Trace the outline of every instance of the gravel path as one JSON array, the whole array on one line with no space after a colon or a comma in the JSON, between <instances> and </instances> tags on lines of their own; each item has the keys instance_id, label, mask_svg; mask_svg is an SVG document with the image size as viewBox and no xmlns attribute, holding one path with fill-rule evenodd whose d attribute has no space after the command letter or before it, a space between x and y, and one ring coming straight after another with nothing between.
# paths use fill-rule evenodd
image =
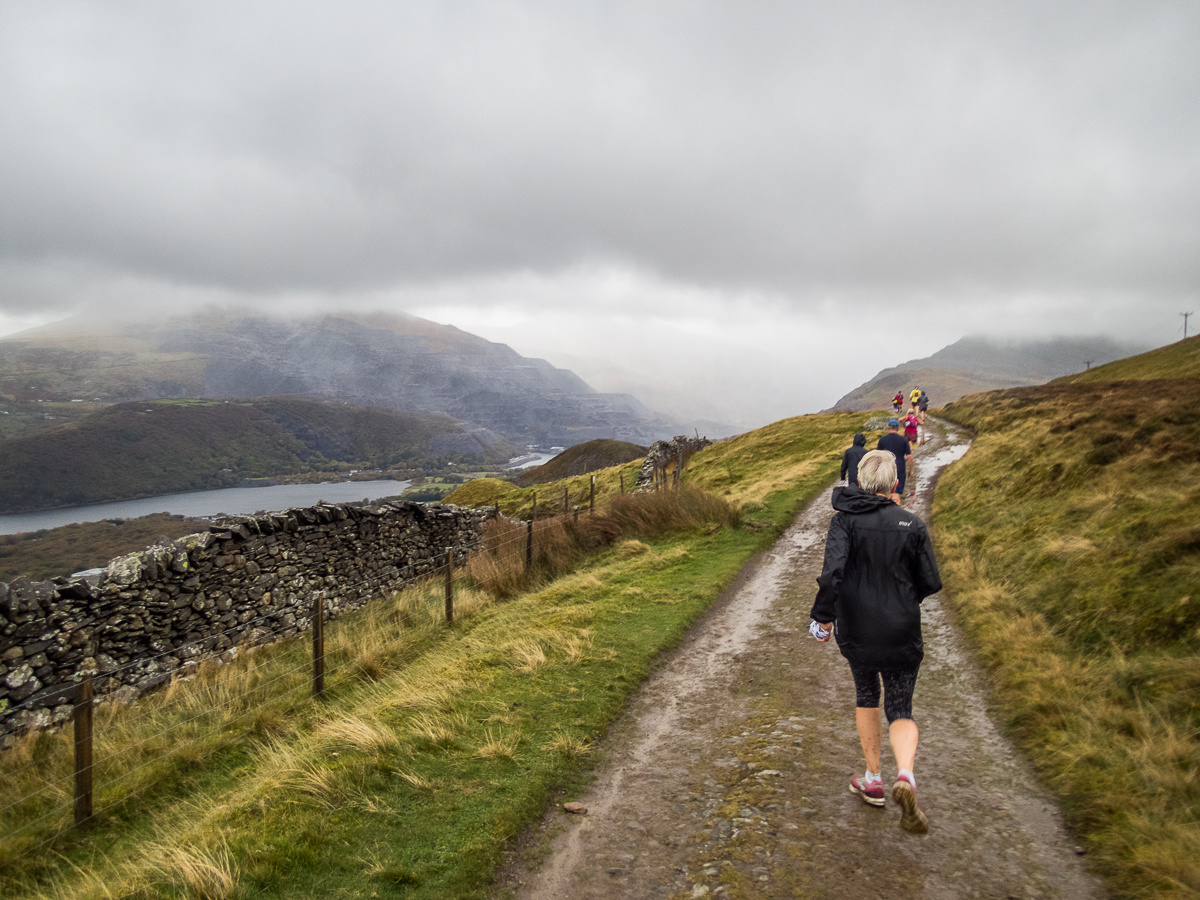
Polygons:
<instances>
[{"instance_id":1,"label":"gravel path","mask_svg":"<svg viewBox=\"0 0 1200 900\"><path fill-rule=\"evenodd\" d=\"M497 886L496 895L535 900L570 898L818 898L1103 898L1099 883L1087 874L1051 800L987 715L984 682L939 595L925 600L923 617L926 651L913 708L921 733L916 769L922 805L930 819L930 834L918 837L901 832L897 805L871 809L848 791L848 779L863 768L854 722L854 690L847 666L834 645L817 644L806 631L830 515L830 491L824 492L695 627L686 643L660 665L603 744L604 762L584 797L587 815L569 815L556 807L529 833ZM917 455L916 492L907 503L925 519L937 472L968 449L964 440L944 423L935 423ZM883 770L887 786L896 774L885 734Z\"/></svg>"}]
</instances>

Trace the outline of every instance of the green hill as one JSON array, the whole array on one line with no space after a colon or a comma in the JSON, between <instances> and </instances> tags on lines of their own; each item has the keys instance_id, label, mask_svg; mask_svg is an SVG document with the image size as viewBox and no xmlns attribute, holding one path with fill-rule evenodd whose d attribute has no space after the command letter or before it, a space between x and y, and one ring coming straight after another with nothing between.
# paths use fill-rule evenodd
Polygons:
<instances>
[{"instance_id":1,"label":"green hill","mask_svg":"<svg viewBox=\"0 0 1200 900\"><path fill-rule=\"evenodd\" d=\"M570 477L587 474L643 458L648 448L622 441L598 439L571 447L540 466L527 470L514 481L523 486L546 483Z\"/></svg>"},{"instance_id":2,"label":"green hill","mask_svg":"<svg viewBox=\"0 0 1200 900\"><path fill-rule=\"evenodd\" d=\"M515 447L486 432L471 432L447 417L356 407L341 403L284 398L247 401L163 400L113 405L67 425L0 443L0 512L15 512L234 486L246 479L362 468L415 467L467 461L497 462L509 458Z\"/></svg>"},{"instance_id":3,"label":"green hill","mask_svg":"<svg viewBox=\"0 0 1200 900\"><path fill-rule=\"evenodd\" d=\"M974 395L949 404L944 415L978 431L973 447L942 479L934 503L934 535L949 595L991 673L1001 713L1048 783L1060 794L1070 823L1118 896L1178 896L1200 893L1200 779L1200 526L1200 379L1200 343L1191 339L1050 384Z\"/></svg>"},{"instance_id":4,"label":"green hill","mask_svg":"<svg viewBox=\"0 0 1200 900\"><path fill-rule=\"evenodd\" d=\"M1059 381L1079 384L1132 379L1137 380L1181 378L1200 378L1200 335L1140 354L1093 367L1086 371L1062 377Z\"/></svg>"}]
</instances>

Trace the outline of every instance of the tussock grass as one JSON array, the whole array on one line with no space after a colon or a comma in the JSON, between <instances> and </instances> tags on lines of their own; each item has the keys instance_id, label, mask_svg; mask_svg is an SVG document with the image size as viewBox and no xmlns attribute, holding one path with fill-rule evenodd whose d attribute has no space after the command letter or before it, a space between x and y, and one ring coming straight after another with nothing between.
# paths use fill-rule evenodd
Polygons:
<instances>
[{"instance_id":1,"label":"tussock grass","mask_svg":"<svg viewBox=\"0 0 1200 900\"><path fill-rule=\"evenodd\" d=\"M1067 816L1116 896L1142 898L1200 893L1200 589L1200 458L1200 381L1057 384L978 395L950 404L945 413L980 432L970 453L943 476L935 501L932 527L950 596L992 674L1005 719L1050 786L1062 796Z\"/></svg>"},{"instance_id":2,"label":"tussock grass","mask_svg":"<svg viewBox=\"0 0 1200 900\"><path fill-rule=\"evenodd\" d=\"M154 858L153 867L164 881L180 889L185 896L202 900L227 900L235 895L240 886L237 868L228 849L224 846L212 852L193 847L157 845L150 848Z\"/></svg>"},{"instance_id":3,"label":"tussock grass","mask_svg":"<svg viewBox=\"0 0 1200 900\"><path fill-rule=\"evenodd\" d=\"M547 664L547 657L539 642L532 638L525 638L512 643L506 648L511 656L516 670L528 674L533 674Z\"/></svg>"},{"instance_id":4,"label":"tussock grass","mask_svg":"<svg viewBox=\"0 0 1200 900\"><path fill-rule=\"evenodd\" d=\"M511 734L507 735L489 730L485 734L485 742L479 746L476 752L484 760L504 760L511 761L515 759L521 739L520 734Z\"/></svg>"},{"instance_id":5,"label":"tussock grass","mask_svg":"<svg viewBox=\"0 0 1200 900\"><path fill-rule=\"evenodd\" d=\"M394 732L375 719L355 716L337 718L323 723L316 729L315 737L326 746L336 749L344 748L372 754L386 753L398 747L398 740Z\"/></svg>"},{"instance_id":6,"label":"tussock grass","mask_svg":"<svg viewBox=\"0 0 1200 900\"><path fill-rule=\"evenodd\" d=\"M459 734L468 724L460 714L439 714L423 713L414 717L409 723L409 732L419 743L428 747L445 749L453 745Z\"/></svg>"},{"instance_id":7,"label":"tussock grass","mask_svg":"<svg viewBox=\"0 0 1200 900\"><path fill-rule=\"evenodd\" d=\"M591 753L592 744L574 735L559 732L547 745L548 749L570 759L579 759Z\"/></svg>"}]
</instances>

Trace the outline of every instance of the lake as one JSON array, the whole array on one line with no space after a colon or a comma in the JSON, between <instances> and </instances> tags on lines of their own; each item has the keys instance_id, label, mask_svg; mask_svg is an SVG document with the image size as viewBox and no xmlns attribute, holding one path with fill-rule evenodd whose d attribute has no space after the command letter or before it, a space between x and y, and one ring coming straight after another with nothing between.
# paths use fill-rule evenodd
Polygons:
<instances>
[{"instance_id":1,"label":"lake","mask_svg":"<svg viewBox=\"0 0 1200 900\"><path fill-rule=\"evenodd\" d=\"M534 454L533 458L515 465L511 464L503 468L514 470L519 469L523 470L541 465L560 454L557 452L541 452Z\"/></svg>"},{"instance_id":2,"label":"lake","mask_svg":"<svg viewBox=\"0 0 1200 900\"><path fill-rule=\"evenodd\" d=\"M281 485L264 487L246 487L174 494L135 500L0 516L0 534L17 534L78 523L131 518L162 512L194 517L202 516L251 514L261 510L276 511L292 507L309 507L322 500L330 503L372 500L400 494L411 483L407 481L377 480L368 481Z\"/></svg>"}]
</instances>

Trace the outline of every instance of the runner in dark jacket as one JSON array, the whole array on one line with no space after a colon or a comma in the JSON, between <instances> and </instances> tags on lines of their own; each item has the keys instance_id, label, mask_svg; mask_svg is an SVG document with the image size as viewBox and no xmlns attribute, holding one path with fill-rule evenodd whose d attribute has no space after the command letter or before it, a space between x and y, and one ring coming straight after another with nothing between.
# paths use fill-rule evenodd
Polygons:
<instances>
[{"instance_id":1,"label":"runner in dark jacket","mask_svg":"<svg viewBox=\"0 0 1200 900\"><path fill-rule=\"evenodd\" d=\"M848 486L857 486L857 471L860 460L867 452L865 447L866 439L865 434L860 432L855 435L852 446L845 451L841 465L840 478L847 481Z\"/></svg>"},{"instance_id":2,"label":"runner in dark jacket","mask_svg":"<svg viewBox=\"0 0 1200 900\"><path fill-rule=\"evenodd\" d=\"M899 770L891 795L903 807L902 828L924 834L928 823L916 800L914 765L918 734L911 710L912 694L923 653L920 614L921 601L942 588L936 561L923 521L890 499L897 480L894 455L878 449L865 455L859 465L860 488L834 488L833 505L837 511L830 523L818 593L811 611L814 634L824 642L833 630L843 656L848 660L856 687L856 718L868 773L851 781L850 789L871 805L883 806L885 802L879 771L882 728L879 715L880 681L882 677L890 740Z\"/></svg>"}]
</instances>

